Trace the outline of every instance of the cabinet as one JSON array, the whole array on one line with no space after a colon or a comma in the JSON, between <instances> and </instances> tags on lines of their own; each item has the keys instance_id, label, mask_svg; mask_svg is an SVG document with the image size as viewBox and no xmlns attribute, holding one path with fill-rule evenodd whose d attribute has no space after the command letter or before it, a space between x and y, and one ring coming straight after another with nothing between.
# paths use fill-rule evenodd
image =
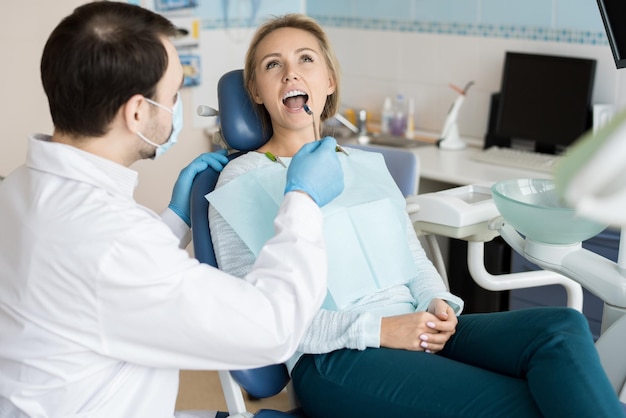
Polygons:
<instances>
[{"instance_id":1,"label":"cabinet","mask_svg":"<svg viewBox=\"0 0 626 418\"><path fill-rule=\"evenodd\" d=\"M566 293L563 287L558 285L545 286L525 289L510 290L509 309L512 310L536 306L566 306ZM613 261L617 260L620 235L619 230L607 229L595 237L583 242L583 247ZM603 301L585 289L583 289L583 312L587 319L595 340L600 334L603 306ZM511 272L519 272L535 270L539 268L514 251L511 258Z\"/></svg>"}]
</instances>

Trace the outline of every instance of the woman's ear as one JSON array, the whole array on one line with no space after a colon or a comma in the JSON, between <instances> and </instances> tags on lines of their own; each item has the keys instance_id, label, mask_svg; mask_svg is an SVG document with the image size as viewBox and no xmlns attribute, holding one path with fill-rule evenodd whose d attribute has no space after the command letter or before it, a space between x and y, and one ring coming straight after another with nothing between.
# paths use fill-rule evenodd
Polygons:
<instances>
[{"instance_id":1,"label":"woman's ear","mask_svg":"<svg viewBox=\"0 0 626 418\"><path fill-rule=\"evenodd\" d=\"M259 105L263 104L263 101L258 93L258 89L256 87L254 82L250 81L251 82L248 82L246 90L248 91L249 95L254 103L259 104Z\"/></svg>"},{"instance_id":2,"label":"woman's ear","mask_svg":"<svg viewBox=\"0 0 626 418\"><path fill-rule=\"evenodd\" d=\"M327 96L331 95L332 94L336 91L336 80L334 76L334 75L331 74L329 77L329 86L327 92Z\"/></svg>"},{"instance_id":3,"label":"woman's ear","mask_svg":"<svg viewBox=\"0 0 626 418\"><path fill-rule=\"evenodd\" d=\"M262 105L263 103L263 101L261 97L256 89L254 89L253 100L256 104Z\"/></svg>"}]
</instances>

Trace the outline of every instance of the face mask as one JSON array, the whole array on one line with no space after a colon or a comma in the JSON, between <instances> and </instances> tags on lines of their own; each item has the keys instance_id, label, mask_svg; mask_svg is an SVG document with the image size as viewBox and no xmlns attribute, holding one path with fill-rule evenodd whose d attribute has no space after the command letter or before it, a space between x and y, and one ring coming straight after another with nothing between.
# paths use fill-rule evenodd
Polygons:
<instances>
[{"instance_id":1,"label":"face mask","mask_svg":"<svg viewBox=\"0 0 626 418\"><path fill-rule=\"evenodd\" d=\"M182 102L180 97L180 93L177 93L176 101L172 109L164 106L150 99L145 98L148 103L161 108L171 113L172 115L172 130L166 142L160 145L157 144L150 140L138 131L137 134L142 140L156 148L155 156L152 158L155 159L162 155L177 142L179 134L183 126L183 115Z\"/></svg>"}]
</instances>

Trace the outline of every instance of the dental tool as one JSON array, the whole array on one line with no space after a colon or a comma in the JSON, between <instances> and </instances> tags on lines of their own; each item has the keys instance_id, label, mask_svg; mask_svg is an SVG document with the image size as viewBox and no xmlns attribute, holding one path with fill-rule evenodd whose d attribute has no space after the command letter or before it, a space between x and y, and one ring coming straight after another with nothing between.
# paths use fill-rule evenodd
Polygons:
<instances>
[{"instance_id":1,"label":"dental tool","mask_svg":"<svg viewBox=\"0 0 626 418\"><path fill-rule=\"evenodd\" d=\"M316 142L320 139L319 134L319 132L316 126L315 119L315 118L312 111L308 105L304 103L303 108L308 115L312 116L313 120L313 124L314 136ZM350 155L339 145L336 146L336 151L344 153L347 157L348 156Z\"/></svg>"},{"instance_id":2,"label":"dental tool","mask_svg":"<svg viewBox=\"0 0 626 418\"><path fill-rule=\"evenodd\" d=\"M315 141L318 141L320 139L318 130L317 130L316 126L315 119L313 116L313 113L309 106L306 103L305 105L304 103L303 108L307 114L313 117L313 122L314 137Z\"/></svg>"},{"instance_id":3,"label":"dental tool","mask_svg":"<svg viewBox=\"0 0 626 418\"><path fill-rule=\"evenodd\" d=\"M268 151L264 153L267 158L274 162L278 162L280 164L285 168L287 168L287 167L284 163L280 158L281 157L276 156L272 153L269 151Z\"/></svg>"}]
</instances>

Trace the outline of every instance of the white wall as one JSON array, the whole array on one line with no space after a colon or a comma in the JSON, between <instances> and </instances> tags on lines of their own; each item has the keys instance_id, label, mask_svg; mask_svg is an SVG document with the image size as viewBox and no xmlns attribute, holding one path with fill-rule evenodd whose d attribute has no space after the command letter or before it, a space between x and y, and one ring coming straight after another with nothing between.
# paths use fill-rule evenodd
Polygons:
<instances>
[{"instance_id":1,"label":"white wall","mask_svg":"<svg viewBox=\"0 0 626 418\"><path fill-rule=\"evenodd\" d=\"M626 94L626 71L615 70L609 47L574 44L384 31L328 28L328 32L339 57L343 71L342 102L352 107L368 109L374 120L378 118L384 97L400 91L416 99L416 125L420 130L439 131L456 94L448 86L449 82L461 86L471 80L475 82L459 115L459 128L462 135L482 140L486 131L490 94L499 89L504 51L513 50L590 57L598 60L594 102L624 105ZM85 0L40 0L33 2L8 2L4 21L0 28L0 47L3 57L0 110L3 133L0 137L0 175L5 175L24 162L27 136L33 132L51 133L52 125L48 114L47 103L39 78L39 62L42 49L49 34L59 21ZM140 182L135 195L139 202L157 211L162 210L168 203L173 184L180 170L197 155L210 149L210 145L195 114L197 104L206 104L217 108L215 88L219 76L230 69L240 68L252 29L241 29L231 32L215 30L203 33L201 46L205 58L202 64L203 88L182 91L185 114L185 127L178 144L157 161L142 161L133 166L140 172Z\"/></svg>"},{"instance_id":2,"label":"white wall","mask_svg":"<svg viewBox=\"0 0 626 418\"><path fill-rule=\"evenodd\" d=\"M24 162L28 135L35 132L52 133L52 124L47 105L47 100L40 82L39 65L42 50L50 33L62 18L71 13L76 6L88 2L84 0L38 0L34 2L9 1L5 6L5 18L0 26L0 49L3 59L0 81L0 90L3 98L0 102L0 120L3 130L0 140L0 176L4 176ZM179 143L156 161L140 161L132 167L139 171L140 181L135 195L139 202L159 212L167 206L173 185L179 172L185 165L199 154L210 150L210 145L201 128L194 128L193 117L196 108L193 98L193 91L185 89L182 93L185 115L185 127L179 139ZM243 57L243 53L230 47L220 40L220 45L224 48L220 52L232 57ZM209 89L215 90L216 79L208 77L205 81ZM205 65L212 66L212 62Z\"/></svg>"},{"instance_id":3,"label":"white wall","mask_svg":"<svg viewBox=\"0 0 626 418\"><path fill-rule=\"evenodd\" d=\"M0 175L5 175L24 161L26 150L27 135L32 132L50 132L52 125L48 112L47 101L42 88L39 75L39 65L41 53L47 37L57 23L76 6L84 2L79 0L63 0L51 2L43 0L35 2L27 2L11 1L4 4L3 22L0 26L0 49L3 63L0 72L0 89L3 93L0 102L0 119L2 127L2 135L0 135Z\"/></svg>"},{"instance_id":4,"label":"white wall","mask_svg":"<svg viewBox=\"0 0 626 418\"><path fill-rule=\"evenodd\" d=\"M499 91L504 55L507 50L593 58L597 60L596 79L594 88L593 103L606 103L624 106L624 94L626 87L626 72L616 70L609 46L601 46L508 39L349 29L333 28L327 29L343 68L342 102L349 106L368 109L374 119L379 117L384 98L399 92L416 99L416 125L418 129L439 132L451 104L457 94L447 85L451 83L461 87L471 80L475 81L459 114L459 128L462 136L483 139L487 128L490 97L492 93Z\"/></svg>"}]
</instances>

